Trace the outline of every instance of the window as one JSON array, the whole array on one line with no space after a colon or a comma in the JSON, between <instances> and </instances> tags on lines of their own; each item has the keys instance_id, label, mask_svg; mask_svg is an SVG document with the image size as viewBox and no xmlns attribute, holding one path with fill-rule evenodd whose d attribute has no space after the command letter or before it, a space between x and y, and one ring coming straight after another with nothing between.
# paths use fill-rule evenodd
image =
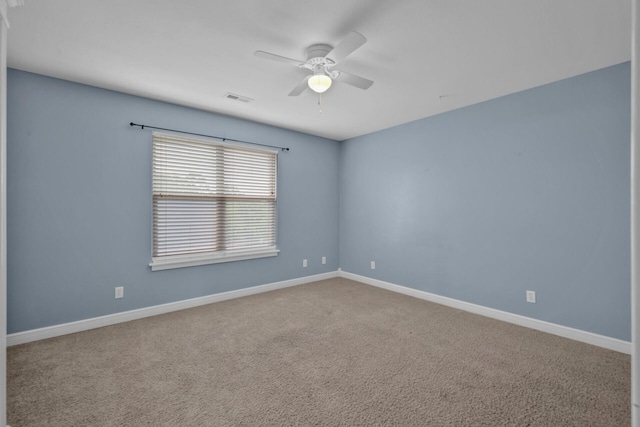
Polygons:
<instances>
[{"instance_id":1,"label":"window","mask_svg":"<svg viewBox=\"0 0 640 427\"><path fill-rule=\"evenodd\" d=\"M156 270L272 256L277 255L276 242L276 189L277 151L257 149L215 141L188 138L153 132L153 231L152 270Z\"/></svg>"}]
</instances>

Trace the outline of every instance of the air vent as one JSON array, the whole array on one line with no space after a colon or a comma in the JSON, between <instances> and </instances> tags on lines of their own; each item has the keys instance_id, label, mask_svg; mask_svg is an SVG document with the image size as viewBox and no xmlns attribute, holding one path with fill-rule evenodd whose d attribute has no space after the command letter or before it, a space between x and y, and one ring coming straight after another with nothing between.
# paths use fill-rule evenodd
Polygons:
<instances>
[{"instance_id":1,"label":"air vent","mask_svg":"<svg viewBox=\"0 0 640 427\"><path fill-rule=\"evenodd\" d=\"M254 100L253 99L239 95L231 93L226 93L224 96L225 98L233 100L238 101L245 103L249 103Z\"/></svg>"}]
</instances>

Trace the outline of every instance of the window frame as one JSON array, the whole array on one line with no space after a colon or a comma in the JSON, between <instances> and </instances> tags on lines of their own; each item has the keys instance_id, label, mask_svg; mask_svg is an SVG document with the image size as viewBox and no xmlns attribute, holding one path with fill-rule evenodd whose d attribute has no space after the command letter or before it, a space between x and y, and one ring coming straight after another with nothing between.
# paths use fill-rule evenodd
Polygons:
<instances>
[{"instance_id":1,"label":"window frame","mask_svg":"<svg viewBox=\"0 0 640 427\"><path fill-rule=\"evenodd\" d=\"M152 154L153 160L151 178L152 189L151 193L152 199L152 260L149 265L153 271L203 265L278 256L279 251L277 244L277 201L278 151L266 149L250 147L244 144L232 144L218 139L198 137L188 137L162 132L152 132ZM160 174L156 175L156 161L155 154L157 140L167 141L173 140L183 144L193 143L201 146L211 144L217 150L222 150L242 152L257 152L261 155L269 154L274 156L273 174L268 174L273 181L273 195L272 228L268 230L273 236L273 245L236 249L230 249L225 247L221 250L180 253L157 256L156 244L157 228L155 209L159 209L156 200L179 200L179 195L174 198L158 193L156 189L156 179L161 180L160 176L167 176ZM216 190L202 195L203 200L215 198L237 202L235 197ZM234 216L222 215L223 229L227 230L232 226L229 221ZM228 169L233 166L227 161L216 160L216 164ZM226 239L223 246L227 244Z\"/></svg>"}]
</instances>

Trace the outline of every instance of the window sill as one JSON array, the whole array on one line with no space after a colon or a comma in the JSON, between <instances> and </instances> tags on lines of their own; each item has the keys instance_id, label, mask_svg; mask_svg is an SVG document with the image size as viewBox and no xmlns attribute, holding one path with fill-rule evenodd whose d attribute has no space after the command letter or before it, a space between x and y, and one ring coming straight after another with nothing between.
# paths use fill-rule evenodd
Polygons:
<instances>
[{"instance_id":1,"label":"window sill","mask_svg":"<svg viewBox=\"0 0 640 427\"><path fill-rule=\"evenodd\" d=\"M274 248L268 248L259 250L236 252L222 252L187 255L183 255L163 257L154 257L149 265L152 271L171 269L195 266L219 263L270 257L278 255L279 250Z\"/></svg>"}]
</instances>

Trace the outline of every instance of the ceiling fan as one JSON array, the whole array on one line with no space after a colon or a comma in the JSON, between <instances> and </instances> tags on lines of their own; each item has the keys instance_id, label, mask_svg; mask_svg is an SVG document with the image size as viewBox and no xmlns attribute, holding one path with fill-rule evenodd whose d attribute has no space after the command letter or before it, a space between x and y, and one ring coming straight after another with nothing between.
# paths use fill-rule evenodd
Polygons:
<instances>
[{"instance_id":1,"label":"ceiling fan","mask_svg":"<svg viewBox=\"0 0 640 427\"><path fill-rule=\"evenodd\" d=\"M262 51L255 51L254 56L289 64L311 71L289 94L289 96L298 96L308 87L318 94L322 93L329 89L334 79L364 90L368 89L374 82L359 76L347 73L334 67L366 42L367 40L363 35L357 32L352 32L335 47L324 44L316 44L309 47L306 51L306 61L301 61Z\"/></svg>"}]
</instances>

